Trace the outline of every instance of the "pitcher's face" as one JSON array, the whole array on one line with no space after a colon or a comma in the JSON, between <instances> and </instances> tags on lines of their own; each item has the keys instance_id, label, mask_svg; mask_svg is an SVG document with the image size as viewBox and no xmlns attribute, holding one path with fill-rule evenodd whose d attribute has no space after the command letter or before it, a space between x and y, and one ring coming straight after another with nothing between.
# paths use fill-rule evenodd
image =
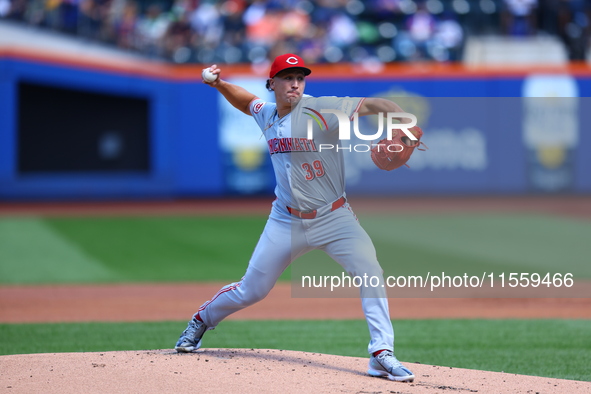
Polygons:
<instances>
[{"instance_id":1,"label":"pitcher's face","mask_svg":"<svg viewBox=\"0 0 591 394\"><path fill-rule=\"evenodd\" d=\"M279 73L273 78L270 81L270 86L275 92L276 103L279 105L284 104L289 104L292 106L296 105L303 96L306 83L303 71L295 69L297 70L286 70Z\"/></svg>"}]
</instances>

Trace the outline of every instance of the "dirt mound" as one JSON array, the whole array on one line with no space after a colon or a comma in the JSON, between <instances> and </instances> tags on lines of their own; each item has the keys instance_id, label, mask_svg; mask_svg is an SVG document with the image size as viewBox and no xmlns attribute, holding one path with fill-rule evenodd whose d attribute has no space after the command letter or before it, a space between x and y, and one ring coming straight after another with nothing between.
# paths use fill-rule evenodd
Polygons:
<instances>
[{"instance_id":1,"label":"dirt mound","mask_svg":"<svg viewBox=\"0 0 591 394\"><path fill-rule=\"evenodd\" d=\"M91 353L70 353L0 356L0 391L8 393L103 393L107 392L142 393L185 392L192 391L212 393L240 392L245 393L274 393L278 392L295 393L307 392L320 393L447 393L451 392L510 393L590 393L591 383L494 372L486 372L456 368L405 363L417 376L413 383L400 383L365 375L368 359L291 351L252 349L203 349L191 354L178 354L173 350L134 351Z\"/></svg>"}]
</instances>

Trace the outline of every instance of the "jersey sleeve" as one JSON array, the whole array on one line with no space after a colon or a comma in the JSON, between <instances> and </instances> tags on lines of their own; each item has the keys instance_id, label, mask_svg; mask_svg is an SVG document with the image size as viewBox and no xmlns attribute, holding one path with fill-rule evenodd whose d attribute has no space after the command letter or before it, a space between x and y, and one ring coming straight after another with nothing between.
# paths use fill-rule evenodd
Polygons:
<instances>
[{"instance_id":1,"label":"jersey sleeve","mask_svg":"<svg viewBox=\"0 0 591 394\"><path fill-rule=\"evenodd\" d=\"M353 115L358 112L365 98L361 97L320 97L318 104L318 108L323 109L330 109L337 110L343 113L351 120L353 120ZM328 130L334 130L338 125L338 118L335 116L329 115L324 117L328 124Z\"/></svg>"},{"instance_id":2,"label":"jersey sleeve","mask_svg":"<svg viewBox=\"0 0 591 394\"><path fill-rule=\"evenodd\" d=\"M348 116L351 121L355 113L358 112L365 98L357 97L342 97L338 104L341 108L336 108L344 112Z\"/></svg>"},{"instance_id":3,"label":"jersey sleeve","mask_svg":"<svg viewBox=\"0 0 591 394\"><path fill-rule=\"evenodd\" d=\"M266 102L259 98L255 98L249 105L249 109L253 117L257 123L260 128L264 131L266 127L266 122L270 117L275 108L273 103Z\"/></svg>"}]
</instances>

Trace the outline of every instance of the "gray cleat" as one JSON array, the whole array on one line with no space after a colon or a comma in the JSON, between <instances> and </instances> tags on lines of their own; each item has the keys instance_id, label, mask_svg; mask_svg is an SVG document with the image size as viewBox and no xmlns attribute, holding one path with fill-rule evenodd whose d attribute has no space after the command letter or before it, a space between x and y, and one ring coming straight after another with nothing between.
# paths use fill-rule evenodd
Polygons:
<instances>
[{"instance_id":1,"label":"gray cleat","mask_svg":"<svg viewBox=\"0 0 591 394\"><path fill-rule=\"evenodd\" d=\"M371 356L369 364L368 374L375 377L386 377L390 380L404 382L412 382L415 378L414 374L400 363L394 355L392 351L386 350L381 352L378 356Z\"/></svg>"},{"instance_id":2,"label":"gray cleat","mask_svg":"<svg viewBox=\"0 0 591 394\"><path fill-rule=\"evenodd\" d=\"M201 339L207 328L205 324L197 319L193 318L188 324L187 328L183 332L180 337L175 346L175 350L178 352L191 352L200 348L201 344Z\"/></svg>"}]
</instances>

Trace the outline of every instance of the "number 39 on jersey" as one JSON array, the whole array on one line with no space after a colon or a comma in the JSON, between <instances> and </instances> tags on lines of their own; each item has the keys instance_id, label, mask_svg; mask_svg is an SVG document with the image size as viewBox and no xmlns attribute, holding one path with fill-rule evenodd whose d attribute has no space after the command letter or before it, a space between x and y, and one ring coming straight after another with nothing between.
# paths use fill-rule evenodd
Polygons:
<instances>
[{"instance_id":1,"label":"number 39 on jersey","mask_svg":"<svg viewBox=\"0 0 591 394\"><path fill-rule=\"evenodd\" d=\"M310 181L318 177L322 177L325 173L324 167L321 161L320 160L316 160L311 163L303 163L301 166L302 168L305 172L305 179L309 181Z\"/></svg>"}]
</instances>

